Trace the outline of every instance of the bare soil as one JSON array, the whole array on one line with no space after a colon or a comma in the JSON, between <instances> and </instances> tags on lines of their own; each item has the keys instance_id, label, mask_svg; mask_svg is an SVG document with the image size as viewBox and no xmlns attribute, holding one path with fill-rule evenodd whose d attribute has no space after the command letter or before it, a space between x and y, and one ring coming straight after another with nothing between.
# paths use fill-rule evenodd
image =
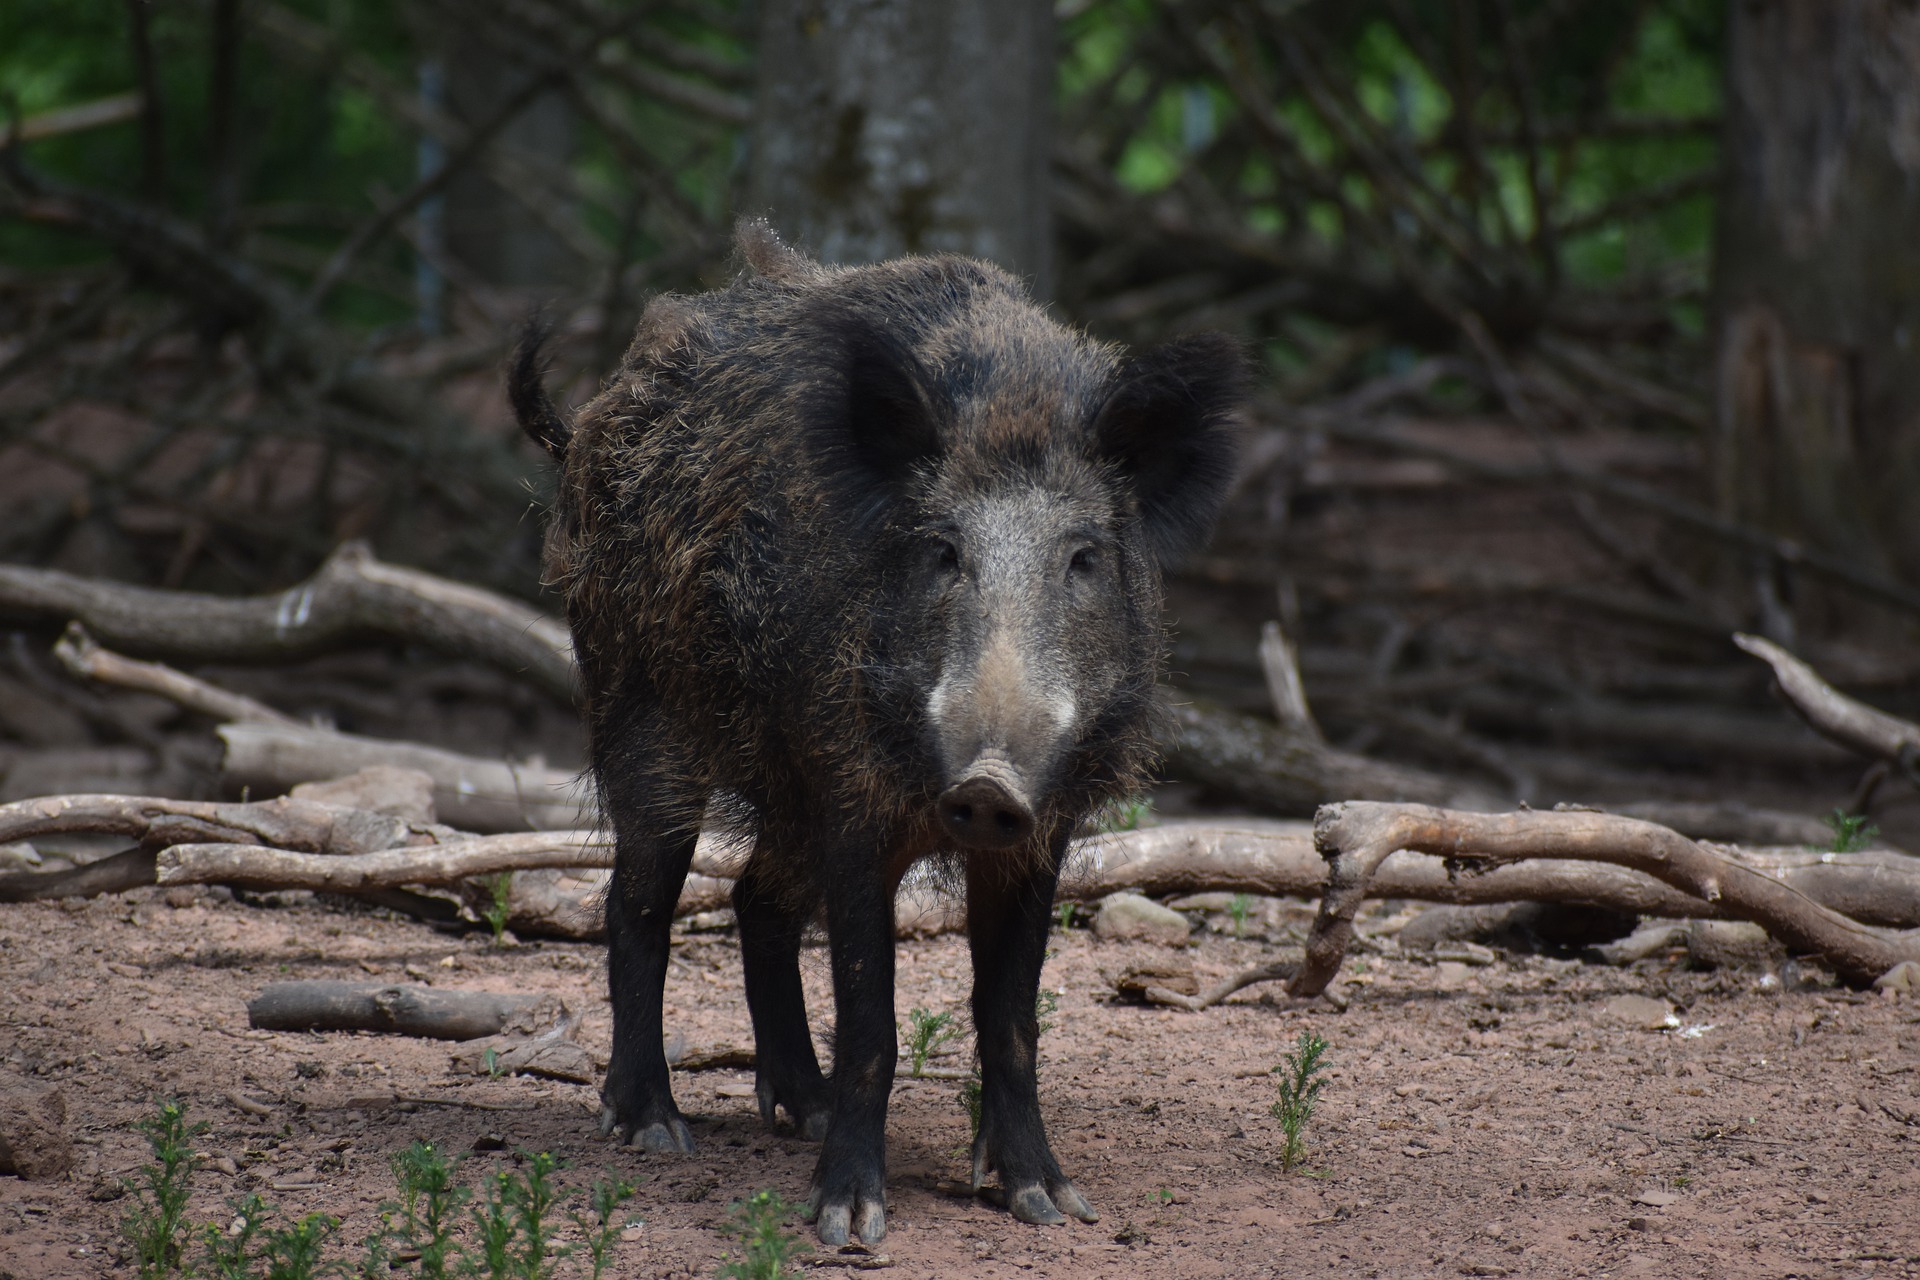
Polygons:
<instances>
[{"instance_id":1,"label":"bare soil","mask_svg":"<svg viewBox=\"0 0 1920 1280\"><path fill-rule=\"evenodd\" d=\"M1058 936L1045 982L1061 994L1042 1047L1041 1090L1056 1153L1104 1216L1097 1225L1030 1228L966 1194L968 1125L952 1079L900 1079L891 1111L887 1271L909 1277L1610 1276L1908 1276L1920 1274L1920 1008L1911 997L1840 992L1762 967L1692 972L1667 959L1623 970L1523 955L1480 967L1401 955L1384 941L1349 966L1344 1013L1256 987L1200 1015L1116 1003L1110 980L1129 964L1168 958L1160 947L1105 942L1077 927ZM302 976L558 993L583 1018L579 1039L598 1055L609 1044L602 949L588 944L532 943L506 948L296 896L289 905L245 905L216 890L147 890L123 898L0 907L0 1071L60 1084L81 1158L75 1175L55 1184L0 1178L0 1276L41 1280L130 1275L118 1227L132 1200L116 1194L147 1153L132 1125L170 1095L206 1122L192 1217L223 1219L223 1201L258 1189L291 1217L320 1210L343 1219L339 1239L358 1243L393 1190L388 1158L420 1138L489 1166L519 1149L556 1152L578 1185L606 1170L644 1179L614 1272L621 1276L712 1276L724 1251L729 1202L763 1186L803 1200L815 1149L759 1125L748 1071L678 1072L675 1086L701 1145L693 1157L646 1157L598 1137L594 1086L453 1074L449 1044L367 1035L250 1031L244 1005L266 982ZM690 1047L750 1044L735 938L724 931L683 934L668 986L670 1035ZM1329 1039L1331 1068L1304 1169L1282 1172L1271 1069L1304 1030ZM900 944L898 1010L964 1008L969 972L964 940L950 937ZM1306 917L1303 905L1265 903L1246 939L1204 930L1190 955L1203 979L1273 958ZM1682 1026L1657 1032L1623 1022L1608 1002L1628 992L1671 1001ZM823 952L807 966L812 1008L827 1009ZM883 1262L815 1253L816 1270ZM934 1064L951 1075L968 1062L964 1046Z\"/></svg>"}]
</instances>

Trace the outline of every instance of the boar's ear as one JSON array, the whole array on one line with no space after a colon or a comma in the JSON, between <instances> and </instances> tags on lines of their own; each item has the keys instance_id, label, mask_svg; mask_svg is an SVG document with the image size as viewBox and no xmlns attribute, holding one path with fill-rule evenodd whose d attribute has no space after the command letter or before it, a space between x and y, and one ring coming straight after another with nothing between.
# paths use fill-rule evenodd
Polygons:
<instances>
[{"instance_id":1,"label":"boar's ear","mask_svg":"<svg viewBox=\"0 0 1920 1280\"><path fill-rule=\"evenodd\" d=\"M1142 527L1151 551L1164 561L1197 549L1207 538L1231 486L1239 453L1241 411L1247 384L1246 359L1238 343L1225 335L1208 333L1181 338L1126 361L1095 421L1092 440L1099 455L1116 466L1131 485L1139 505Z\"/></svg>"},{"instance_id":2,"label":"boar's ear","mask_svg":"<svg viewBox=\"0 0 1920 1280\"><path fill-rule=\"evenodd\" d=\"M813 444L829 481L839 488L862 523L872 520L902 489L916 470L941 451L938 420L924 373L913 353L874 323L856 315L836 317L838 356L830 381L834 389L810 426Z\"/></svg>"}]
</instances>

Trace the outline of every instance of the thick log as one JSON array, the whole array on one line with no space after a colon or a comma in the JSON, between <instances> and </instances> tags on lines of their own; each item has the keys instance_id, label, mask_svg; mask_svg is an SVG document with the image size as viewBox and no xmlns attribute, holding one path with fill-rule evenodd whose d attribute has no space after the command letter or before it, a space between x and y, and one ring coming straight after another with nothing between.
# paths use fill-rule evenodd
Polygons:
<instances>
[{"instance_id":1,"label":"thick log","mask_svg":"<svg viewBox=\"0 0 1920 1280\"><path fill-rule=\"evenodd\" d=\"M556 1022L567 1014L564 1005L552 995L523 995L436 989L429 987L329 981L302 981L271 984L248 1004L249 1024L256 1029L291 1031L329 1031L358 1030L388 1032L428 1038L462 1041L497 1035L510 1030L533 1032Z\"/></svg>"},{"instance_id":2,"label":"thick log","mask_svg":"<svg viewBox=\"0 0 1920 1280\"><path fill-rule=\"evenodd\" d=\"M1851 985L1866 986L1904 960L1920 958L1920 935L1888 936L1822 906L1788 884L1653 824L1597 812L1483 814L1455 812L1423 806L1355 802L1326 806L1315 818L1315 846L1330 865L1327 885L1301 968L1289 986L1295 996L1320 995L1336 974L1352 936L1353 918L1380 866L1398 850L1422 852L1460 863L1500 864L1539 857L1611 863L1637 870L1725 911L1731 917L1757 923L1794 951L1817 957Z\"/></svg>"}]
</instances>

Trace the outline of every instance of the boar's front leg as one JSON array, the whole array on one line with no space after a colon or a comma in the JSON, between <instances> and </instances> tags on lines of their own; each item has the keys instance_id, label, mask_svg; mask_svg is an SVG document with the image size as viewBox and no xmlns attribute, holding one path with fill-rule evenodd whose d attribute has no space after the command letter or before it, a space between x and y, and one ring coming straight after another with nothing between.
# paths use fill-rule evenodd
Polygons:
<instances>
[{"instance_id":1,"label":"boar's front leg","mask_svg":"<svg viewBox=\"0 0 1920 1280\"><path fill-rule=\"evenodd\" d=\"M1026 866L1008 857L974 854L968 858L967 915L974 979L972 1005L981 1070L980 1124L973 1148L973 1186L978 1192L989 1169L998 1172L1009 1211L1023 1222L1053 1224L1064 1222L1063 1213L1090 1223L1099 1217L1075 1186L1063 1175L1046 1139L1037 1096L1037 997L1057 879L1069 832L1062 831L1042 856Z\"/></svg>"},{"instance_id":2,"label":"boar's front leg","mask_svg":"<svg viewBox=\"0 0 1920 1280\"><path fill-rule=\"evenodd\" d=\"M868 1245L885 1237L885 1124L897 1050L894 1016L894 918L890 883L871 844L842 845L830 854L826 869L827 916L836 1012L831 1119L815 1174L809 1210L821 1242L834 1246L848 1244L850 1230Z\"/></svg>"},{"instance_id":3,"label":"boar's front leg","mask_svg":"<svg viewBox=\"0 0 1920 1280\"><path fill-rule=\"evenodd\" d=\"M613 1044L602 1096L601 1132L624 1131L626 1143L650 1152L694 1151L692 1132L673 1100L663 1042L663 990L668 965L671 921L696 846L697 830L688 829L686 815L702 812L697 798L690 801L660 775L657 755L631 739L613 752L595 751L603 804L615 831L616 855L605 908L609 953L609 990L613 1019Z\"/></svg>"}]
</instances>

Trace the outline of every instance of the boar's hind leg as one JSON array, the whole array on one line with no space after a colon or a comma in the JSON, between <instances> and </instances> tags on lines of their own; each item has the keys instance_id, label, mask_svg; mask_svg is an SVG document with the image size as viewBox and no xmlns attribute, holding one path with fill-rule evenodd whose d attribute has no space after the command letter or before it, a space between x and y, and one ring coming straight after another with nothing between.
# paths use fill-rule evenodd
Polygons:
<instances>
[{"instance_id":1,"label":"boar's hind leg","mask_svg":"<svg viewBox=\"0 0 1920 1280\"><path fill-rule=\"evenodd\" d=\"M1061 1223L1064 1213L1088 1222L1098 1221L1097 1213L1061 1171L1046 1139L1037 1096L1037 995L1058 872L1066 840L1055 840L1043 865L1024 867L976 855L968 860L967 911L974 980L972 1004L982 1076L980 1127L973 1148L973 1185L978 1191L989 1168L998 1172L1009 1210L1020 1220L1032 1223Z\"/></svg>"},{"instance_id":2,"label":"boar's hind leg","mask_svg":"<svg viewBox=\"0 0 1920 1280\"><path fill-rule=\"evenodd\" d=\"M834 1246L848 1244L850 1230L869 1246L885 1236L885 1120L895 1067L893 912L890 885L869 848L829 862L827 913L836 1016L832 1084L833 1112L816 1170L808 1211L822 1243Z\"/></svg>"},{"instance_id":3,"label":"boar's hind leg","mask_svg":"<svg viewBox=\"0 0 1920 1280\"><path fill-rule=\"evenodd\" d=\"M787 851L759 847L735 887L733 898L742 951L746 995L756 1044L758 1102L764 1123L773 1128L776 1107L784 1107L801 1136L817 1142L826 1136L831 1113L828 1086L818 1064L809 1029L797 953L807 919L791 907L777 882L769 883L765 860L777 860Z\"/></svg>"},{"instance_id":4,"label":"boar's hind leg","mask_svg":"<svg viewBox=\"0 0 1920 1280\"><path fill-rule=\"evenodd\" d=\"M673 1101L663 1043L663 995L674 910L694 852L697 835L673 817L700 808L670 802L662 785L640 768L621 760L622 767L599 768L603 802L615 831L616 856L606 904L613 1042L602 1098L601 1131L624 1130L626 1143L650 1152L692 1152L695 1146L690 1129Z\"/></svg>"}]
</instances>

